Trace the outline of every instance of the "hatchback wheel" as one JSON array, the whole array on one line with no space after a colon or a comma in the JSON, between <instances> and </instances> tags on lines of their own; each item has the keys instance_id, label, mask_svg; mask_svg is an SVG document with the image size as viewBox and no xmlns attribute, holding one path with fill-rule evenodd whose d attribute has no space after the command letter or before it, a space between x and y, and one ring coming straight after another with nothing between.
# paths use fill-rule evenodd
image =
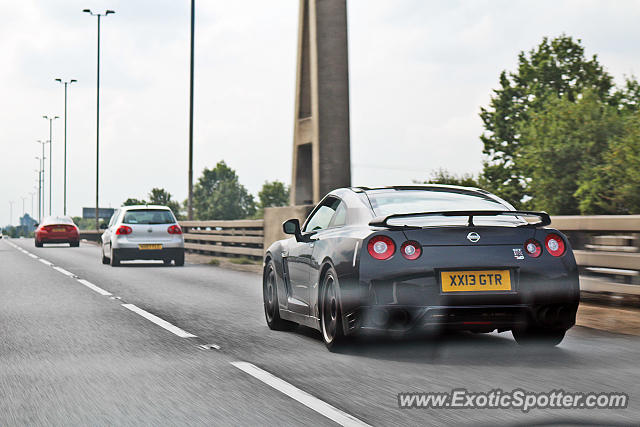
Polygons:
<instances>
[{"instance_id":1,"label":"hatchback wheel","mask_svg":"<svg viewBox=\"0 0 640 427\"><path fill-rule=\"evenodd\" d=\"M110 262L111 267L120 266L120 259L117 253L117 251L112 248L111 251Z\"/></svg>"},{"instance_id":2,"label":"hatchback wheel","mask_svg":"<svg viewBox=\"0 0 640 427\"><path fill-rule=\"evenodd\" d=\"M43 243L38 241L37 239L35 242L35 247L43 247Z\"/></svg>"},{"instance_id":3,"label":"hatchback wheel","mask_svg":"<svg viewBox=\"0 0 640 427\"><path fill-rule=\"evenodd\" d=\"M184 266L185 258L185 256L184 251L181 251L176 257L174 260L175 262L175 266Z\"/></svg>"}]
</instances>

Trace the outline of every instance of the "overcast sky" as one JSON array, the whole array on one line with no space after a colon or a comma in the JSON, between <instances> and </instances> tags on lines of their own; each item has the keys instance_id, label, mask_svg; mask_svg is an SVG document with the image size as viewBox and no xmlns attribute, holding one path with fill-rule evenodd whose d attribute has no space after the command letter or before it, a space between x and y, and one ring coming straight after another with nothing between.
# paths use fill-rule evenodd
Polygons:
<instances>
[{"instance_id":1,"label":"overcast sky","mask_svg":"<svg viewBox=\"0 0 640 427\"><path fill-rule=\"evenodd\" d=\"M68 212L80 216L82 207L95 206L95 111L96 19L81 12L85 8L117 11L102 21L101 142L101 206L116 207L129 197L144 198L152 187L164 187L180 202L187 196L189 36L189 0L0 0L0 80L2 87L0 99L0 225L9 223L9 201L14 201L13 220L22 214L22 196L27 211L31 211L31 195L37 182L39 140L48 139L48 123L41 115L63 115L63 87L53 80L58 77L79 80L69 89L68 128ZM536 46L544 36L554 37L563 33L582 39L589 55L595 54L619 83L624 75L639 74L640 1L504 1L348 0L351 107L352 181L354 185L404 184L427 177L440 166L456 173L481 171L481 156L479 107L487 104L502 69L513 70L518 52ZM223 159L236 170L243 184L256 195L265 180L291 181L291 170L298 0L201 0L196 3L195 176ZM53 213L62 211L63 121L53 122Z\"/></svg>"}]
</instances>

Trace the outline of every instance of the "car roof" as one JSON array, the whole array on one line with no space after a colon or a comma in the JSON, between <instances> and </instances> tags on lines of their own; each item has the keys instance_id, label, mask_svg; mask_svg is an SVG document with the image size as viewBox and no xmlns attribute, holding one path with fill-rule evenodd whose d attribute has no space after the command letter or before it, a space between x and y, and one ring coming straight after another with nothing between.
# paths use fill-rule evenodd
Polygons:
<instances>
[{"instance_id":1,"label":"car roof","mask_svg":"<svg viewBox=\"0 0 640 427\"><path fill-rule=\"evenodd\" d=\"M126 211L131 210L143 209L148 210L169 210L171 209L167 206L159 205L130 205L128 206L124 206L119 209Z\"/></svg>"}]
</instances>

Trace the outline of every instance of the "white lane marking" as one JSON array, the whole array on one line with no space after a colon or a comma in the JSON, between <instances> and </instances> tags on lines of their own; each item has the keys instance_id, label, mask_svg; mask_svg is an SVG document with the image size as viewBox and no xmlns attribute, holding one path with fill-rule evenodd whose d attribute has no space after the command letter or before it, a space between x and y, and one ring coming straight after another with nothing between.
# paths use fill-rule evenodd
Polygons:
<instances>
[{"instance_id":1,"label":"white lane marking","mask_svg":"<svg viewBox=\"0 0 640 427\"><path fill-rule=\"evenodd\" d=\"M342 411L281 379L268 372L263 370L252 364L247 362L231 362L232 365L259 380L315 411L322 415L343 426L369 426L357 418Z\"/></svg>"},{"instance_id":2,"label":"white lane marking","mask_svg":"<svg viewBox=\"0 0 640 427\"><path fill-rule=\"evenodd\" d=\"M50 262L42 258L38 259L40 262L48 266L52 266L53 264Z\"/></svg>"},{"instance_id":3,"label":"white lane marking","mask_svg":"<svg viewBox=\"0 0 640 427\"><path fill-rule=\"evenodd\" d=\"M37 258L39 257L31 253L28 253L29 256L35 259L39 259Z\"/></svg>"},{"instance_id":4,"label":"white lane marking","mask_svg":"<svg viewBox=\"0 0 640 427\"><path fill-rule=\"evenodd\" d=\"M122 306L138 314L154 323L163 328L171 332L180 337L185 338L193 338L197 336L187 332L156 316L140 308L133 304L122 304Z\"/></svg>"},{"instance_id":5,"label":"white lane marking","mask_svg":"<svg viewBox=\"0 0 640 427\"><path fill-rule=\"evenodd\" d=\"M109 292L97 286L86 280L82 279L77 279L77 281L92 290L104 296L110 296L113 295Z\"/></svg>"},{"instance_id":6,"label":"white lane marking","mask_svg":"<svg viewBox=\"0 0 640 427\"><path fill-rule=\"evenodd\" d=\"M68 271L63 268L58 266L54 266L53 269L67 276L71 277L75 277L75 274L72 273Z\"/></svg>"}]
</instances>

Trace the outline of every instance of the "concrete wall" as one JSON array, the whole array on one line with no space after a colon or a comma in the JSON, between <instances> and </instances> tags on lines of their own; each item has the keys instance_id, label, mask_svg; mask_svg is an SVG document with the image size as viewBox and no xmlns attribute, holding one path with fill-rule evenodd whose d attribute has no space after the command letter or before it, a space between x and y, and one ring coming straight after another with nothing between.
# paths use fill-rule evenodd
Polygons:
<instances>
[{"instance_id":1,"label":"concrete wall","mask_svg":"<svg viewBox=\"0 0 640 427\"><path fill-rule=\"evenodd\" d=\"M266 208L264 212L264 250L266 251L273 242L290 237L282 232L282 223L289 219L295 218L299 219L301 224L302 224L315 205L300 205L298 206L291 206L271 208Z\"/></svg>"}]
</instances>

